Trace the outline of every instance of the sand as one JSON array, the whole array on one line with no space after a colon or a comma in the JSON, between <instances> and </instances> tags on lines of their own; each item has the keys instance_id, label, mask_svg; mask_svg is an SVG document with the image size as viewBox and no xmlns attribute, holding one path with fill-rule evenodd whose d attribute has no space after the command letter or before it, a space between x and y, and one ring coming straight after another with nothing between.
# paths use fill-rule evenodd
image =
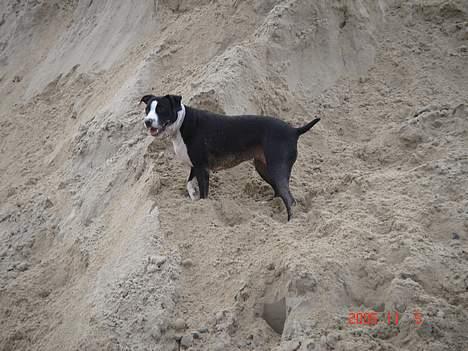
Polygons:
<instances>
[{"instance_id":1,"label":"sand","mask_svg":"<svg viewBox=\"0 0 468 351\"><path fill-rule=\"evenodd\" d=\"M339 1L273 0L79 1L2 1L0 7L0 350L465 350L468 338L468 2L460 0L359 0ZM170 141L148 137L143 122L142 94L181 94L185 104L229 114L244 113L274 115L298 127L318 116L322 121L299 140L299 155L292 174L291 189L297 201L292 222L286 222L285 208L249 163L211 175L210 199L191 202L184 186L188 171L174 156ZM377 325L351 324L350 315L376 311L380 320Z\"/></svg>"}]
</instances>

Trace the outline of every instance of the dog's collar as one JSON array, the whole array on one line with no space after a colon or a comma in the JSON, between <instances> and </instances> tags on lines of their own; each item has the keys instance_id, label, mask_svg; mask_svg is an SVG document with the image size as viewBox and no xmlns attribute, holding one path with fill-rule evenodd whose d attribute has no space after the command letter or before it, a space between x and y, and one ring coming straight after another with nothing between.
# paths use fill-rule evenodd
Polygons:
<instances>
[{"instance_id":1,"label":"dog's collar","mask_svg":"<svg viewBox=\"0 0 468 351\"><path fill-rule=\"evenodd\" d=\"M168 128L170 130L169 134L173 136L179 131L184 121L186 112L185 106L182 104L181 103L181 108L178 112L177 110L177 118L175 122Z\"/></svg>"},{"instance_id":2,"label":"dog's collar","mask_svg":"<svg viewBox=\"0 0 468 351\"><path fill-rule=\"evenodd\" d=\"M181 104L181 110L177 111L177 116L178 114L177 120L178 125L179 123L179 127L181 126L185 118L186 110L184 104ZM180 124L179 122L180 119Z\"/></svg>"}]
</instances>

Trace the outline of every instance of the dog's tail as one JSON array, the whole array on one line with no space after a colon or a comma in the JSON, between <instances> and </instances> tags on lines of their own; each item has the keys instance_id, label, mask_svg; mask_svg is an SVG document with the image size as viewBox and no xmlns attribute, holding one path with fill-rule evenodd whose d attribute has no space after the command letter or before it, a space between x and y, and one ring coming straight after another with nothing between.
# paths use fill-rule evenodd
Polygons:
<instances>
[{"instance_id":1,"label":"dog's tail","mask_svg":"<svg viewBox=\"0 0 468 351\"><path fill-rule=\"evenodd\" d=\"M320 121L320 118L317 118L302 127L296 128L297 135L299 136L305 133L309 130L317 123Z\"/></svg>"}]
</instances>

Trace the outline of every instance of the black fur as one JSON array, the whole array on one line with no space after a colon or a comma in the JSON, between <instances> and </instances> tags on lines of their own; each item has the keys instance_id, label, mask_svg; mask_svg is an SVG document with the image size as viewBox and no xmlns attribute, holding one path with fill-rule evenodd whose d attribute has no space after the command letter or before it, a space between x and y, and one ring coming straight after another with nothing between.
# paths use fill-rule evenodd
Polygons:
<instances>
[{"instance_id":1,"label":"black fur","mask_svg":"<svg viewBox=\"0 0 468 351\"><path fill-rule=\"evenodd\" d=\"M300 128L295 128L281 120L271 117L250 115L238 116L225 116L185 106L185 118L180 130L181 135L185 144L193 166L189 176L189 182L193 177L197 178L201 198L207 198L209 186L209 170L217 170L229 168L249 159L254 159L255 168L262 178L273 188L275 195L281 197L286 207L289 221L292 215L291 207L295 201L289 189L289 181L292 168L297 156L297 143L299 136L311 129L320 119L318 118ZM174 122L174 111L180 110L181 97L168 95L164 97L143 97L142 101L147 104L147 115L148 107L154 99L158 100L156 111L162 120Z\"/></svg>"}]
</instances>

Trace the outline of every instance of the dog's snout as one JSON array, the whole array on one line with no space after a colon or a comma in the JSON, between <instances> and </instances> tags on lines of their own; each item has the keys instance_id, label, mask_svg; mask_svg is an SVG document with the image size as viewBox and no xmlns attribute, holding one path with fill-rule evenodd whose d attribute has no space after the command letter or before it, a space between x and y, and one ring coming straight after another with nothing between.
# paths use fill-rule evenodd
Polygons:
<instances>
[{"instance_id":1,"label":"dog's snout","mask_svg":"<svg viewBox=\"0 0 468 351\"><path fill-rule=\"evenodd\" d=\"M144 121L146 127L149 128L150 128L152 124L152 120L148 119Z\"/></svg>"}]
</instances>

